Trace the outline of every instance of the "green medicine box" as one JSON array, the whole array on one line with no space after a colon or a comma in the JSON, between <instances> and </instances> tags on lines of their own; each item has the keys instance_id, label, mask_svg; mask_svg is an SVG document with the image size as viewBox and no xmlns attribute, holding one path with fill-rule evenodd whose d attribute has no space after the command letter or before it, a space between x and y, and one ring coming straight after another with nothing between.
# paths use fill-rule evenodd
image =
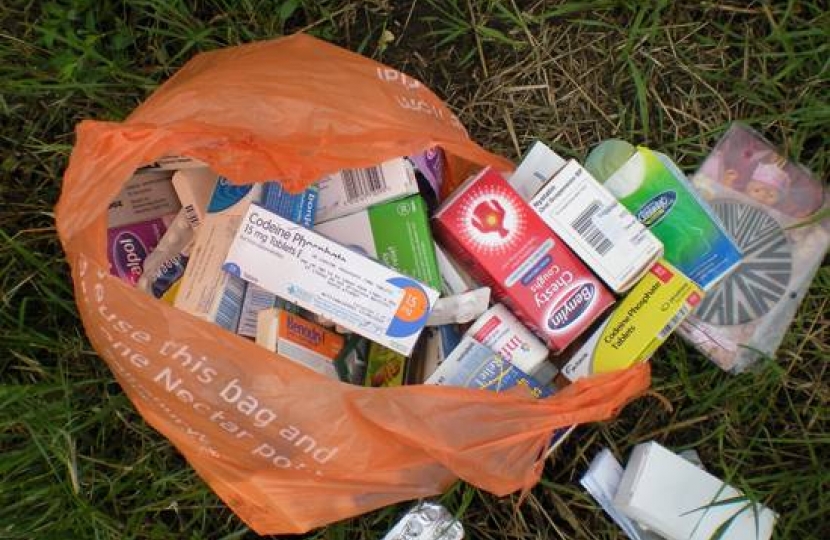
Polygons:
<instances>
[{"instance_id":1,"label":"green medicine box","mask_svg":"<svg viewBox=\"0 0 830 540\"><path fill-rule=\"evenodd\" d=\"M436 258L426 205L418 194L393 201L376 205L362 211L316 225L313 230L358 252L373 258L390 267L429 286L441 290L441 279Z\"/></svg>"}]
</instances>

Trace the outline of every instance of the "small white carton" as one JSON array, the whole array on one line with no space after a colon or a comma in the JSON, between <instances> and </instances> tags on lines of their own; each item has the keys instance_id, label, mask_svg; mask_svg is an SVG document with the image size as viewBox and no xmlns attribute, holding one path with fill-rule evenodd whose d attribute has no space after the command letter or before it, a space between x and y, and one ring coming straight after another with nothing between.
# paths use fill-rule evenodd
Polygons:
<instances>
[{"instance_id":1,"label":"small white carton","mask_svg":"<svg viewBox=\"0 0 830 540\"><path fill-rule=\"evenodd\" d=\"M227 272L240 277L343 327L404 355L410 354L440 293L409 277L405 276L316 233L252 203L245 216L228 253L223 267Z\"/></svg>"},{"instance_id":2,"label":"small white carton","mask_svg":"<svg viewBox=\"0 0 830 540\"><path fill-rule=\"evenodd\" d=\"M621 293L631 288L648 270L663 252L663 244L622 205L575 160L570 160L530 201L530 205L548 226L615 292Z\"/></svg>"},{"instance_id":3,"label":"small white carton","mask_svg":"<svg viewBox=\"0 0 830 540\"><path fill-rule=\"evenodd\" d=\"M623 475L624 469L608 448L604 448L591 462L588 470L580 480L581 484L631 540L661 540L656 535L648 531L643 530L639 525L617 509L612 503Z\"/></svg>"},{"instance_id":4,"label":"small white carton","mask_svg":"<svg viewBox=\"0 0 830 540\"><path fill-rule=\"evenodd\" d=\"M536 141L524 157L519 166L510 177L508 182L518 193L523 200L528 201L566 164L565 160L542 142Z\"/></svg>"},{"instance_id":5,"label":"small white carton","mask_svg":"<svg viewBox=\"0 0 830 540\"><path fill-rule=\"evenodd\" d=\"M638 445L634 448L613 501L615 507L633 519L669 540L709 540L722 526L727 528L721 538L732 540L769 540L777 517L773 511L759 504L748 501L741 492L653 441Z\"/></svg>"},{"instance_id":6,"label":"small white carton","mask_svg":"<svg viewBox=\"0 0 830 540\"><path fill-rule=\"evenodd\" d=\"M317 205L316 224L366 209L370 206L409 195L418 193L417 180L411 164L403 158L396 158L376 166L363 169L345 169L321 179L317 184L319 191L319 199Z\"/></svg>"}]
</instances>

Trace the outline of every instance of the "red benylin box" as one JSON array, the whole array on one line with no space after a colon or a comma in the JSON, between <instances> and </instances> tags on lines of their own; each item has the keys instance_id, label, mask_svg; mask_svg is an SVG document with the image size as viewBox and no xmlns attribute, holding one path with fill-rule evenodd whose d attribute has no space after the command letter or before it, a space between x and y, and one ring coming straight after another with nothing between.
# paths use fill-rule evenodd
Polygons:
<instances>
[{"instance_id":1,"label":"red benylin box","mask_svg":"<svg viewBox=\"0 0 830 540\"><path fill-rule=\"evenodd\" d=\"M614 301L614 297L605 286L519 196L500 174L488 168L463 184L438 210L433 219L435 233L441 243L480 282L491 287L497 299L505 304L530 328L543 338L554 352L563 350L591 325Z\"/></svg>"}]
</instances>

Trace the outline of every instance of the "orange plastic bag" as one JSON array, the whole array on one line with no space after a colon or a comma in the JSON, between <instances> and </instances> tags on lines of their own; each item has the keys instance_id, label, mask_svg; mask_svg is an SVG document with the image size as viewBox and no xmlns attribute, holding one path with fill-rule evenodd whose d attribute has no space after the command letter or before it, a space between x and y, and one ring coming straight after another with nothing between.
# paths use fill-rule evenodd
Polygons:
<instances>
[{"instance_id":1,"label":"orange plastic bag","mask_svg":"<svg viewBox=\"0 0 830 540\"><path fill-rule=\"evenodd\" d=\"M390 68L305 35L295 36L202 54L193 59L122 123L82 121L56 212L59 235L71 265L78 307L90 340L144 418L173 443L214 490L247 523L259 533L301 532L396 502L439 494L458 478L499 495L533 486L541 476L543 451L556 428L610 418L649 386L648 366L577 383L552 398L536 401L516 394L427 386L375 389L340 384L276 356L243 339L164 304L109 275L106 253L107 206L136 168L166 155L187 155L206 161L219 173L242 183L279 179L291 189L299 189L327 173L344 168L363 167L439 144L451 158L449 190L472 168L489 164L508 171L512 165L477 146L445 105L420 83Z\"/></svg>"}]
</instances>

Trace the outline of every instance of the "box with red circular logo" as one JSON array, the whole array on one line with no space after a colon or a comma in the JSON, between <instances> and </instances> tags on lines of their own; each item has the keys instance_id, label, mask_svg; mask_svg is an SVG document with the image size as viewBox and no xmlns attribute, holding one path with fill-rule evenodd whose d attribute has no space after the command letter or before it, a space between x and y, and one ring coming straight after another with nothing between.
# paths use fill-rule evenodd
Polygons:
<instances>
[{"instance_id":1,"label":"box with red circular logo","mask_svg":"<svg viewBox=\"0 0 830 540\"><path fill-rule=\"evenodd\" d=\"M614 302L614 297L605 286L519 196L500 174L489 168L462 184L434 215L434 230L439 240L475 278L491 287L500 301L504 303L529 327L545 340L553 351L561 351L571 343Z\"/></svg>"}]
</instances>

